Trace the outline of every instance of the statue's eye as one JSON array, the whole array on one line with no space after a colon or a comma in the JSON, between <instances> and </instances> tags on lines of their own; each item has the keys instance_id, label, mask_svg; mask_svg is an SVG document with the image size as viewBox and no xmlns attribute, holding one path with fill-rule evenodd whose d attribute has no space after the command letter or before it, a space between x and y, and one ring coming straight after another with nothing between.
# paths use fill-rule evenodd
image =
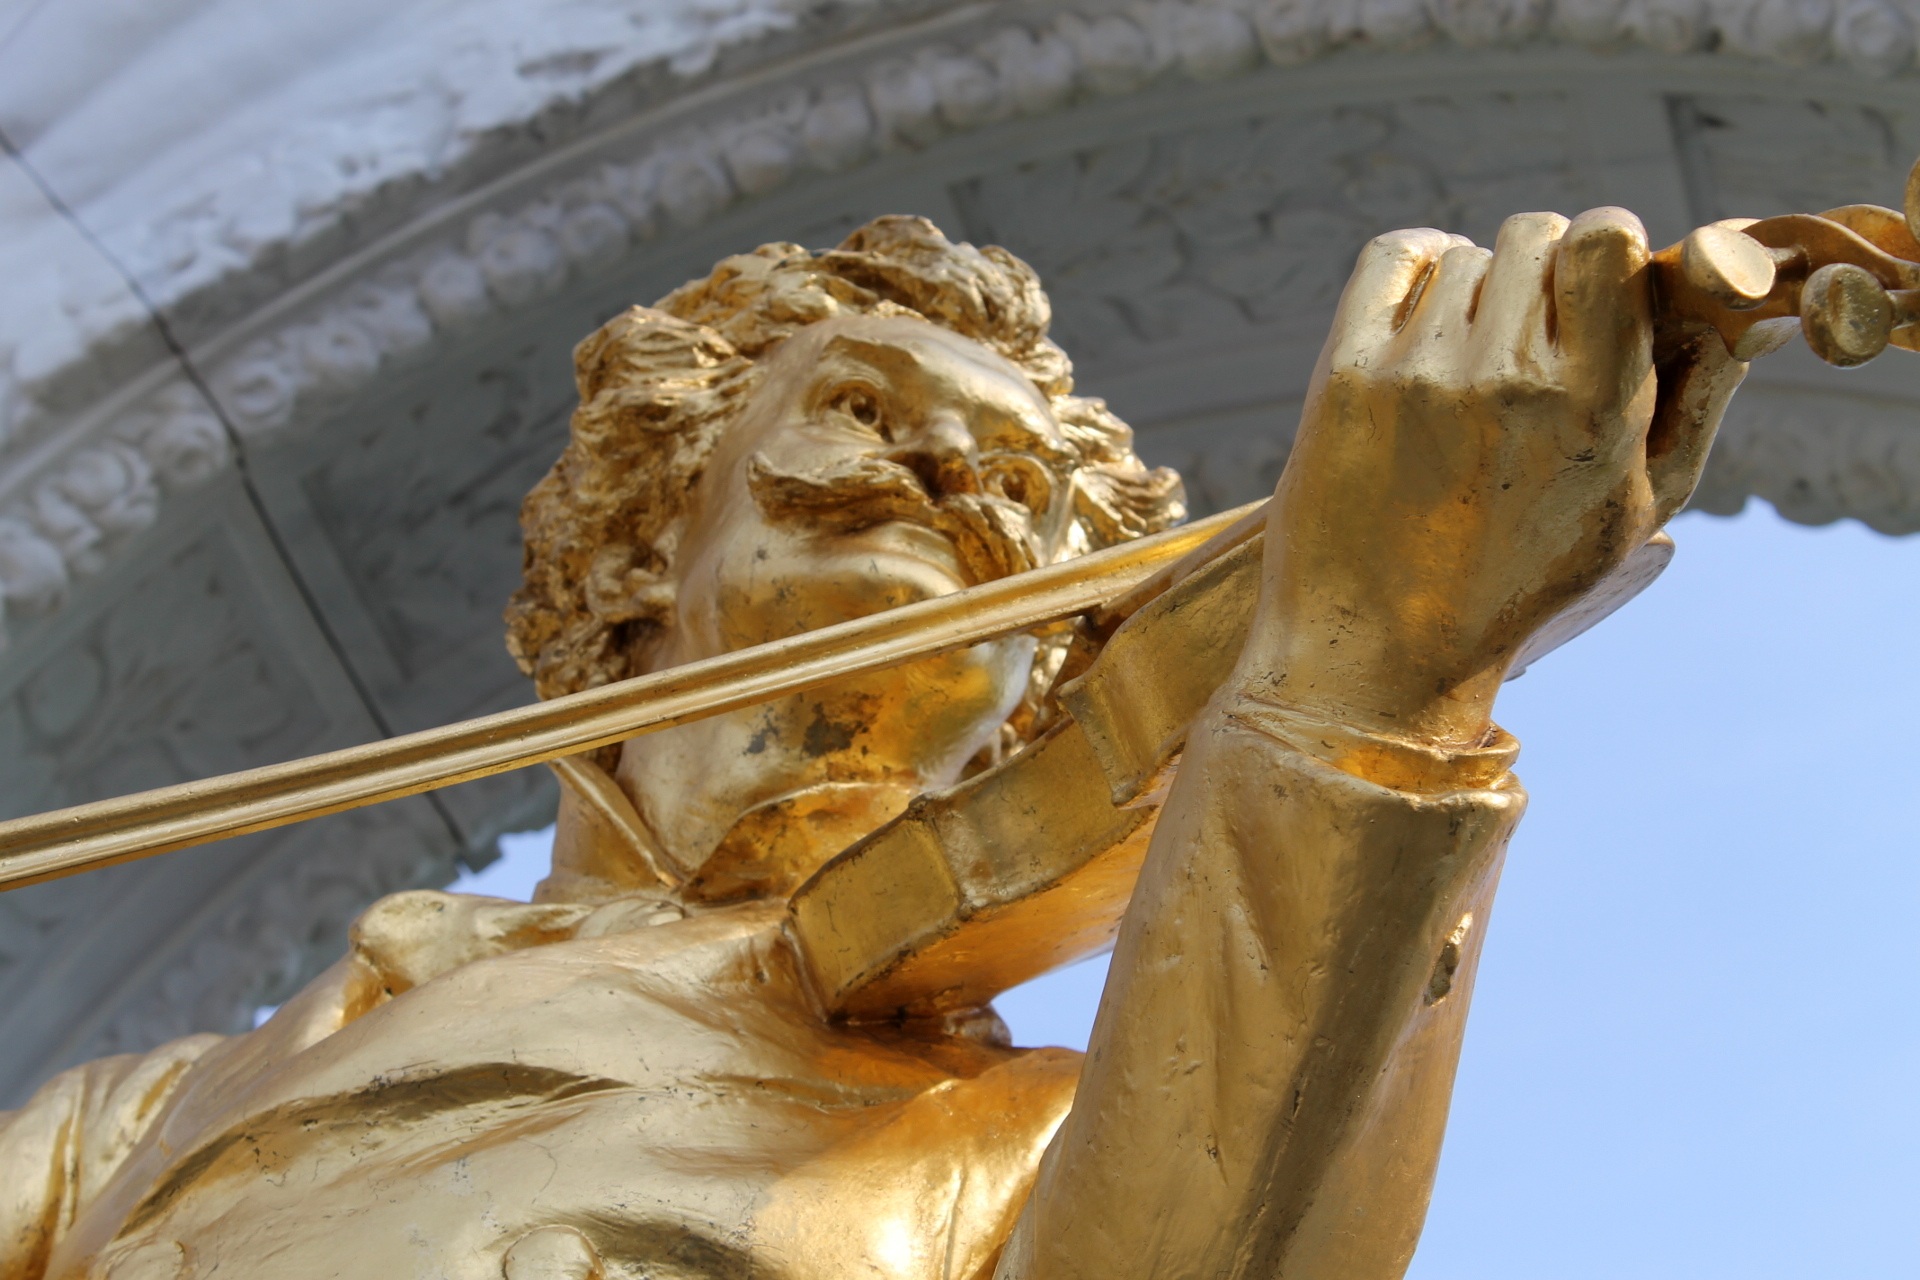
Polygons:
<instances>
[{"instance_id":1,"label":"statue's eye","mask_svg":"<svg viewBox=\"0 0 1920 1280\"><path fill-rule=\"evenodd\" d=\"M890 441L892 437L885 420L879 400L871 390L863 387L850 387L839 391L831 399L831 405L867 430L875 432Z\"/></svg>"}]
</instances>

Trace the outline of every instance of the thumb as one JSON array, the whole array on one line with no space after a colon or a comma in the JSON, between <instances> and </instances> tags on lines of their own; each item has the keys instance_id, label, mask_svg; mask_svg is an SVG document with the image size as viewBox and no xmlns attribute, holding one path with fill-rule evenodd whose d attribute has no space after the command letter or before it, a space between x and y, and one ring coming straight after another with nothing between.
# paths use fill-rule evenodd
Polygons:
<instances>
[{"instance_id":1,"label":"thumb","mask_svg":"<svg viewBox=\"0 0 1920 1280\"><path fill-rule=\"evenodd\" d=\"M1646 441L1646 467L1654 499L1655 528L1662 527L1681 509L1695 490L1728 402L1750 366L1730 355L1718 333L1710 329L1661 357L1656 364L1657 392L1654 412Z\"/></svg>"}]
</instances>

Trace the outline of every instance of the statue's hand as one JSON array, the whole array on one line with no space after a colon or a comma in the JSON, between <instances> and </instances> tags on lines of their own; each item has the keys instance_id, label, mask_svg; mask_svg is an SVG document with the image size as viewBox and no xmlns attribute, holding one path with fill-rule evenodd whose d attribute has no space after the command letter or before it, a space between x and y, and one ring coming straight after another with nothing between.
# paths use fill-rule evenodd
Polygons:
<instances>
[{"instance_id":1,"label":"statue's hand","mask_svg":"<svg viewBox=\"0 0 1920 1280\"><path fill-rule=\"evenodd\" d=\"M1240 669L1243 685L1262 696L1365 729L1458 745L1481 739L1490 721L1493 695L1526 638L1616 568L1678 509L1692 491L1723 405L1745 370L1712 341L1654 367L1647 240L1638 219L1621 209L1597 209L1571 222L1550 213L1509 218L1492 253L1440 231L1416 230L1379 237L1362 252L1311 384L1298 435L1270 514L1263 603Z\"/></svg>"}]
</instances>

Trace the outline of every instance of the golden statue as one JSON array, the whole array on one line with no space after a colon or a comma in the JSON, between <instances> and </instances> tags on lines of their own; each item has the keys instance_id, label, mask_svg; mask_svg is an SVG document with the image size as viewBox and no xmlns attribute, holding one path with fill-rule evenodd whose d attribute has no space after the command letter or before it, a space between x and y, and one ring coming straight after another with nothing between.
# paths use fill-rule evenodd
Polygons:
<instances>
[{"instance_id":1,"label":"golden statue","mask_svg":"<svg viewBox=\"0 0 1920 1280\"><path fill-rule=\"evenodd\" d=\"M1525 804L1493 700L1510 668L1647 573L1665 523L1691 493L1722 408L1779 314L1811 316L1839 356L1912 337L1907 299L1801 272L1785 313L1766 301L1784 250L1705 239L1657 261L1630 213L1511 218L1492 252L1434 230L1387 234L1365 248L1341 303L1274 501L1080 622L958 644L567 759L553 871L531 904L419 891L379 901L355 924L349 953L252 1034L198 1037L69 1070L0 1124L0 1278L376 1277L1029 1278L1234 1275L1370 1280L1404 1272L1426 1213L1475 966L1506 842ZM1068 561L1168 528L1183 517L1178 478L1140 464L1124 423L1074 391L1037 279L1007 252L952 244L924 220L886 218L824 254L771 244L603 327L576 350L580 402L567 451L525 504L526 582L509 609L510 647L548 699L705 661ZM1113 942L1114 958L1089 1053L1012 1047L989 1000L1018 981Z\"/></svg>"}]
</instances>

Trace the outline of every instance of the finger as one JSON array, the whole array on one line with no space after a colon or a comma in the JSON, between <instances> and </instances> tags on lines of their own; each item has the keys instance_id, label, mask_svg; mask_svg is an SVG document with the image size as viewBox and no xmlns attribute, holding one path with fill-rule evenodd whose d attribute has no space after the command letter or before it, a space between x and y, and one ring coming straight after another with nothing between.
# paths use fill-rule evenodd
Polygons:
<instances>
[{"instance_id":1,"label":"finger","mask_svg":"<svg viewBox=\"0 0 1920 1280\"><path fill-rule=\"evenodd\" d=\"M1491 252L1459 237L1457 243L1443 254L1420 293L1401 331L1400 341L1410 363L1457 368L1466 349L1479 297L1493 256Z\"/></svg>"},{"instance_id":2,"label":"finger","mask_svg":"<svg viewBox=\"0 0 1920 1280\"><path fill-rule=\"evenodd\" d=\"M1569 224L1566 218L1554 213L1529 213L1510 216L1499 231L1475 319L1473 341L1479 363L1491 371L1547 371L1553 354L1549 338L1551 310L1551 281L1556 245Z\"/></svg>"},{"instance_id":3,"label":"finger","mask_svg":"<svg viewBox=\"0 0 1920 1280\"><path fill-rule=\"evenodd\" d=\"M1389 344L1405 315L1408 301L1441 255L1459 239L1439 230L1424 228L1392 232L1376 237L1364 247L1344 291L1328 341L1325 358L1332 367L1368 367Z\"/></svg>"},{"instance_id":4,"label":"finger","mask_svg":"<svg viewBox=\"0 0 1920 1280\"><path fill-rule=\"evenodd\" d=\"M1697 486L1727 404L1748 370L1748 364L1731 356L1717 333L1709 331L1662 362L1656 371L1658 389L1652 421L1647 438L1647 473L1653 493L1655 527L1662 526L1685 505Z\"/></svg>"},{"instance_id":5,"label":"finger","mask_svg":"<svg viewBox=\"0 0 1920 1280\"><path fill-rule=\"evenodd\" d=\"M1558 243L1553 274L1554 326L1563 382L1582 391L1599 407L1624 405L1640 390L1651 367L1651 298L1646 274L1650 253L1644 228L1637 217L1622 208L1605 207L1581 213L1567 228Z\"/></svg>"}]
</instances>

